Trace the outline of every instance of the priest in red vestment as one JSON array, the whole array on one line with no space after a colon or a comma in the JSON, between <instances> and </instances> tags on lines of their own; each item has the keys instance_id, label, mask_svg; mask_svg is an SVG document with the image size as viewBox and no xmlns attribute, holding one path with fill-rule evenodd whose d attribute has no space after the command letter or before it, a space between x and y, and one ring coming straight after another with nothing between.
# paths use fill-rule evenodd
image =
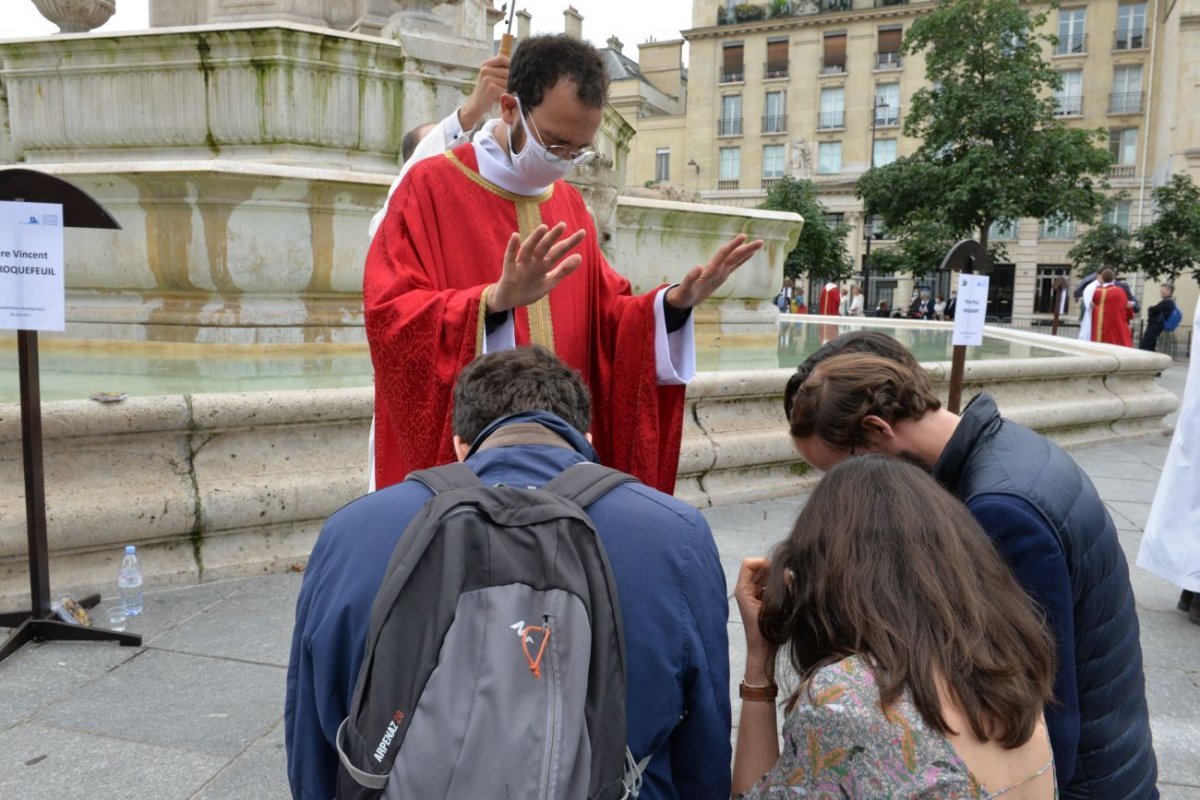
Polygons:
<instances>
[{"instance_id":1,"label":"priest in red vestment","mask_svg":"<svg viewBox=\"0 0 1200 800\"><path fill-rule=\"evenodd\" d=\"M633 297L629 282L609 266L600 250L592 218L579 193L562 179L572 167L587 164L596 156L590 149L602 120L608 80L603 58L591 45L562 35L532 37L522 42L512 57L507 92L500 97L501 118L488 123L472 141L411 166L396 189L369 251L363 279L366 326L376 378L375 478L379 489L402 480L410 471L452 461L451 391L459 369L480 353L533 343L545 345L584 376L593 394L593 440L602 460L665 492L673 489L678 461L685 384L695 369L690 313L763 245L739 236L721 248L707 265L694 267L678 284Z\"/></svg>"},{"instance_id":2,"label":"priest in red vestment","mask_svg":"<svg viewBox=\"0 0 1200 800\"><path fill-rule=\"evenodd\" d=\"M824 315L838 315L841 302L841 294L837 284L833 282L829 282L822 287L819 298L818 313Z\"/></svg>"},{"instance_id":3,"label":"priest in red vestment","mask_svg":"<svg viewBox=\"0 0 1200 800\"><path fill-rule=\"evenodd\" d=\"M1095 289L1091 305L1092 341L1122 345L1128 347L1133 347L1130 323L1133 316L1132 303L1124 288L1114 283L1115 272L1107 268L1102 270L1098 279L1099 286Z\"/></svg>"}]
</instances>

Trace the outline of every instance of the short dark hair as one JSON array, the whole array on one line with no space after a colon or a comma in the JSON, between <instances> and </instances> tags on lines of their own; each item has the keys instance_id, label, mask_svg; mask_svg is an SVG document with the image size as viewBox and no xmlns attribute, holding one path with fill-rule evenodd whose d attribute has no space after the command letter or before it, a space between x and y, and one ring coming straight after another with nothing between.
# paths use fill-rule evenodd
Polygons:
<instances>
[{"instance_id":1,"label":"short dark hair","mask_svg":"<svg viewBox=\"0 0 1200 800\"><path fill-rule=\"evenodd\" d=\"M850 452L867 443L863 420L873 414L890 423L907 420L920 421L927 413L941 409L941 402L934 393L928 376L919 366L914 369L894 360L861 353L844 353L828 359L817 365L795 395L790 422L790 433L799 440L815 435L837 449Z\"/></svg>"},{"instance_id":2,"label":"short dark hair","mask_svg":"<svg viewBox=\"0 0 1200 800\"><path fill-rule=\"evenodd\" d=\"M800 387L819 363L833 356L845 353L861 353L875 355L895 361L907 367L919 369L919 364L905 346L892 337L877 331L869 330L859 330L841 334L824 345L805 359L789 379L785 389L784 404L785 416L790 422L794 399Z\"/></svg>"},{"instance_id":3,"label":"short dark hair","mask_svg":"<svg viewBox=\"0 0 1200 800\"><path fill-rule=\"evenodd\" d=\"M962 711L976 737L1011 749L1029 741L1052 695L1056 653L1042 613L1017 582L992 543L964 506L924 471L901 460L878 454L846 459L829 471L811 494L788 537L773 549L758 624L765 640L783 649L801 681L806 682L820 669L857 654L873 673L884 708L894 703L906 687L925 722L938 733L950 733L937 683L945 681L948 696ZM804 683L789 698L789 711L803 695Z\"/></svg>"},{"instance_id":4,"label":"short dark hair","mask_svg":"<svg viewBox=\"0 0 1200 800\"><path fill-rule=\"evenodd\" d=\"M1108 283L1114 281L1115 277L1115 273L1113 269L1109 268L1104 268L1099 275L1099 279L1101 283Z\"/></svg>"},{"instance_id":5,"label":"short dark hair","mask_svg":"<svg viewBox=\"0 0 1200 800\"><path fill-rule=\"evenodd\" d=\"M542 102L545 92L551 89L563 78L575 83L577 98L588 108L602 108L606 102L609 78L603 57L597 49L590 44L562 34L532 36L520 42L511 59L507 90L520 98L524 111L528 112Z\"/></svg>"},{"instance_id":6,"label":"short dark hair","mask_svg":"<svg viewBox=\"0 0 1200 800\"><path fill-rule=\"evenodd\" d=\"M412 156L416 148L433 123L424 123L412 129L404 135L402 142L401 153L403 162L407 162Z\"/></svg>"},{"instance_id":7,"label":"short dark hair","mask_svg":"<svg viewBox=\"0 0 1200 800\"><path fill-rule=\"evenodd\" d=\"M591 396L583 378L548 350L539 346L528 346L492 353L478 357L464 368L459 375L455 386L452 424L454 433L468 443L472 443L487 426L499 418L522 412L542 410L559 416L583 434L590 429Z\"/></svg>"}]
</instances>

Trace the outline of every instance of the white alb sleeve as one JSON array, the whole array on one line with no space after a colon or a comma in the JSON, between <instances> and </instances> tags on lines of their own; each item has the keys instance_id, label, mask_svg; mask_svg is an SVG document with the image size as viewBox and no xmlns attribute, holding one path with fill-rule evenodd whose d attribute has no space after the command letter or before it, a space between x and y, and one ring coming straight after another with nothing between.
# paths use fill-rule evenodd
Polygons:
<instances>
[{"instance_id":1,"label":"white alb sleeve","mask_svg":"<svg viewBox=\"0 0 1200 800\"><path fill-rule=\"evenodd\" d=\"M691 381L695 373L694 311L687 318L683 326L674 332L668 333L666 329L665 308L665 294L670 287L665 287L657 293L654 303L655 323L655 347L657 380L660 385L685 385Z\"/></svg>"}]
</instances>

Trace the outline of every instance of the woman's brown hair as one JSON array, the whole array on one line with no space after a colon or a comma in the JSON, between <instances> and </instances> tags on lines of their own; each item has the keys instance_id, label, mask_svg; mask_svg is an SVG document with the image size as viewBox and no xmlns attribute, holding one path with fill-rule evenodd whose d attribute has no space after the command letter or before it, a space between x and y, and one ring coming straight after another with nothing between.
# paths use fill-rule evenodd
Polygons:
<instances>
[{"instance_id":1,"label":"woman's brown hair","mask_svg":"<svg viewBox=\"0 0 1200 800\"><path fill-rule=\"evenodd\" d=\"M1053 642L1040 611L1020 587L986 535L964 507L922 470L895 458L872 455L849 458L827 472L799 516L790 536L774 548L759 623L764 638L785 650L802 683L787 702L790 710L816 670L856 654L872 669L884 707L894 703L906 686L925 721L938 733L952 733L943 714L937 686L941 683L967 718L976 737L1012 749L1028 741L1052 692L1055 663Z\"/></svg>"}]
</instances>

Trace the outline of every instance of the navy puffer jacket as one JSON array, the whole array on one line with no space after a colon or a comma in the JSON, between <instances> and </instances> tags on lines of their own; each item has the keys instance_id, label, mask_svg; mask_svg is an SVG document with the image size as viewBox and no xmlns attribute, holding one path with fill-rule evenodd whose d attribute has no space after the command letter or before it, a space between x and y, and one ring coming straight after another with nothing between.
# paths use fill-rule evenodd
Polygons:
<instances>
[{"instance_id":1,"label":"navy puffer jacket","mask_svg":"<svg viewBox=\"0 0 1200 800\"><path fill-rule=\"evenodd\" d=\"M1138 623L1127 563L1114 524L1090 479L1061 448L1037 433L1001 417L992 398L982 393L968 405L956 430L934 469L934 475L972 509L991 507L992 514L975 516L1007 558L1015 545L1003 538L1054 538L1040 544L1054 557L1011 562L1017 579L1028 587L1046 586L1046 575L1035 574L1061 553L1070 591L1061 595L1062 628L1071 630L1070 642L1060 644L1061 667L1057 686L1074 684L1078 739L1073 765L1055 745L1060 776L1070 776L1060 788L1063 798L1157 798L1156 765L1147 710ZM1010 519L1022 513L1031 524L1013 526ZM1053 624L1056 613L1048 607L1048 617ZM1042 602L1035 587L1030 594Z\"/></svg>"}]
</instances>

